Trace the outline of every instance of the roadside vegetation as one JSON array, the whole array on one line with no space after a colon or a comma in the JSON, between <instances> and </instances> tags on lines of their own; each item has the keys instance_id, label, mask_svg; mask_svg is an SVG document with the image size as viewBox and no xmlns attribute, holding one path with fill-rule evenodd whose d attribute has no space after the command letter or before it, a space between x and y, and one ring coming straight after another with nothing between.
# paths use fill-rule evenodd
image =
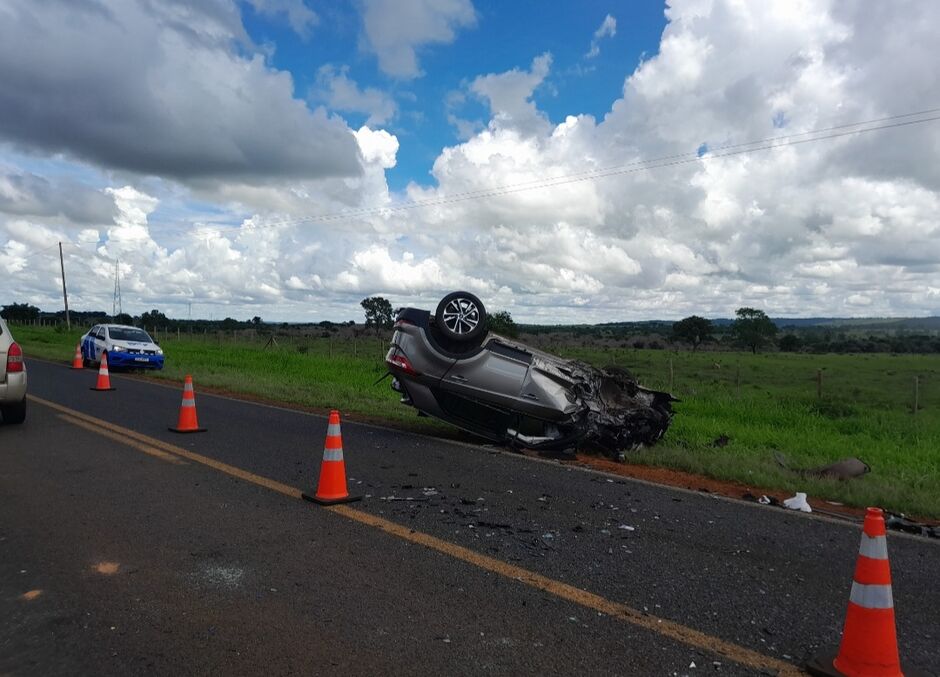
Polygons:
<instances>
[{"instance_id":1,"label":"roadside vegetation","mask_svg":"<svg viewBox=\"0 0 940 677\"><path fill-rule=\"evenodd\" d=\"M739 481L754 487L806 491L808 495L857 506L876 505L917 516L940 518L940 355L870 353L852 355L639 349L617 341L563 340L553 334L525 334L524 329L519 338L537 347L602 366L615 365L631 370L645 386L672 391L680 399L670 431L657 446L631 454L628 461L689 471L720 479ZM383 376L388 332L362 331L347 326L343 331L317 331L307 335L270 334L249 329L214 333L157 332L167 356L166 369L151 376L181 382L186 372L194 376L197 391L202 386L315 409L337 408L362 419L380 420L421 432L459 437L452 427L415 415L413 409L401 406ZM68 363L83 330L19 325L14 330L27 355ZM775 451L794 469L808 469L854 455L872 466L871 474L848 481L809 478L780 467Z\"/></svg>"}]
</instances>

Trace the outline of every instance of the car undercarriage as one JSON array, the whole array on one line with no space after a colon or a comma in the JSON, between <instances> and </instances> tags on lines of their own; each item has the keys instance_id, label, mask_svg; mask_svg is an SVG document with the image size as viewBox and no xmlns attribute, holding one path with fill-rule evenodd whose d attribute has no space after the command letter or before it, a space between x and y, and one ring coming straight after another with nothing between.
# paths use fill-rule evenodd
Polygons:
<instances>
[{"instance_id":1,"label":"car undercarriage","mask_svg":"<svg viewBox=\"0 0 940 677\"><path fill-rule=\"evenodd\" d=\"M514 447L548 451L596 450L614 457L660 440L671 422L673 396L643 387L627 370L617 367L598 368L581 361L562 358L486 330L486 310L478 298L467 292L455 292L444 297L435 313L409 307L398 311L386 364L394 377L392 387L401 394L402 403L489 440Z\"/></svg>"}]
</instances>

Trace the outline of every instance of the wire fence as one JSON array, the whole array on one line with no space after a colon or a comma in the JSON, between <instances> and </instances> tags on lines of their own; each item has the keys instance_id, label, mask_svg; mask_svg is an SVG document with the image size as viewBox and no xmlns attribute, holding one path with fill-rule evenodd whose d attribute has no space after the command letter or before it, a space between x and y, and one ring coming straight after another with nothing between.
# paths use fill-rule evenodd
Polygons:
<instances>
[{"instance_id":1,"label":"wire fence","mask_svg":"<svg viewBox=\"0 0 940 677\"><path fill-rule=\"evenodd\" d=\"M906 412L919 418L932 420L940 414L940 354L844 354L701 352L613 347L580 340L576 342L555 341L542 337L533 340L534 347L566 357L579 359L600 367L612 365L631 371L642 385L672 393L681 399L715 395L737 398L768 396L818 402L821 409L832 415L858 408ZM379 332L359 326L310 327L305 329L264 326L226 329L205 327L160 325L142 327L172 355L173 343L204 345L209 348L298 353L313 358L353 358L381 365L387 353L390 337L386 329ZM52 317L9 324L53 328L60 332L65 330L64 321ZM73 328L72 333L83 332L83 328Z\"/></svg>"}]
</instances>

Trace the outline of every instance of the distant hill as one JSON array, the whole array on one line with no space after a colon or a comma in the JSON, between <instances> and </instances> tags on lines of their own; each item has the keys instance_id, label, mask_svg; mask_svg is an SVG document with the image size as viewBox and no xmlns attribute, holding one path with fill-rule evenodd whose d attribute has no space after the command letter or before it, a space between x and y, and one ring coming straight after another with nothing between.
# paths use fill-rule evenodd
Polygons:
<instances>
[{"instance_id":1,"label":"distant hill","mask_svg":"<svg viewBox=\"0 0 940 677\"><path fill-rule=\"evenodd\" d=\"M830 328L843 330L880 332L919 331L933 332L940 331L940 315L920 318L847 318L825 317L803 318L770 318L781 331L789 328L799 330L818 328ZM670 331L674 320L646 320L644 321L625 321L594 324L549 325L519 324L520 330L533 333L544 332L569 331L577 333L601 329L608 329L617 333L630 332L661 334ZM713 325L719 331L726 328L735 321L730 318L710 318Z\"/></svg>"},{"instance_id":2,"label":"distant hill","mask_svg":"<svg viewBox=\"0 0 940 677\"><path fill-rule=\"evenodd\" d=\"M780 328L789 327L799 328L818 327L831 327L844 329L881 331L890 330L913 331L935 331L940 330L940 317L932 316L923 318L772 318L775 324Z\"/></svg>"}]
</instances>

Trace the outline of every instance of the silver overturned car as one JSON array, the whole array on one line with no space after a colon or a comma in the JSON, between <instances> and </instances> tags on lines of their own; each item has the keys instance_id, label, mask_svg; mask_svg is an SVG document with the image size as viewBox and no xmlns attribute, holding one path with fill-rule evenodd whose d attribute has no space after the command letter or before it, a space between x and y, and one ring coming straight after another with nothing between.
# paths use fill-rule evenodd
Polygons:
<instances>
[{"instance_id":1,"label":"silver overturned car","mask_svg":"<svg viewBox=\"0 0 940 677\"><path fill-rule=\"evenodd\" d=\"M672 395L641 387L626 370L614 367L599 369L580 361L560 358L488 331L486 309L477 297L467 292L454 292L442 298L434 314L426 310L405 308L398 310L386 363L393 377L392 388L400 393L402 403L492 441L515 447L549 451L570 451L576 448L594 448L612 456L657 442L668 428L672 415Z\"/></svg>"}]
</instances>

